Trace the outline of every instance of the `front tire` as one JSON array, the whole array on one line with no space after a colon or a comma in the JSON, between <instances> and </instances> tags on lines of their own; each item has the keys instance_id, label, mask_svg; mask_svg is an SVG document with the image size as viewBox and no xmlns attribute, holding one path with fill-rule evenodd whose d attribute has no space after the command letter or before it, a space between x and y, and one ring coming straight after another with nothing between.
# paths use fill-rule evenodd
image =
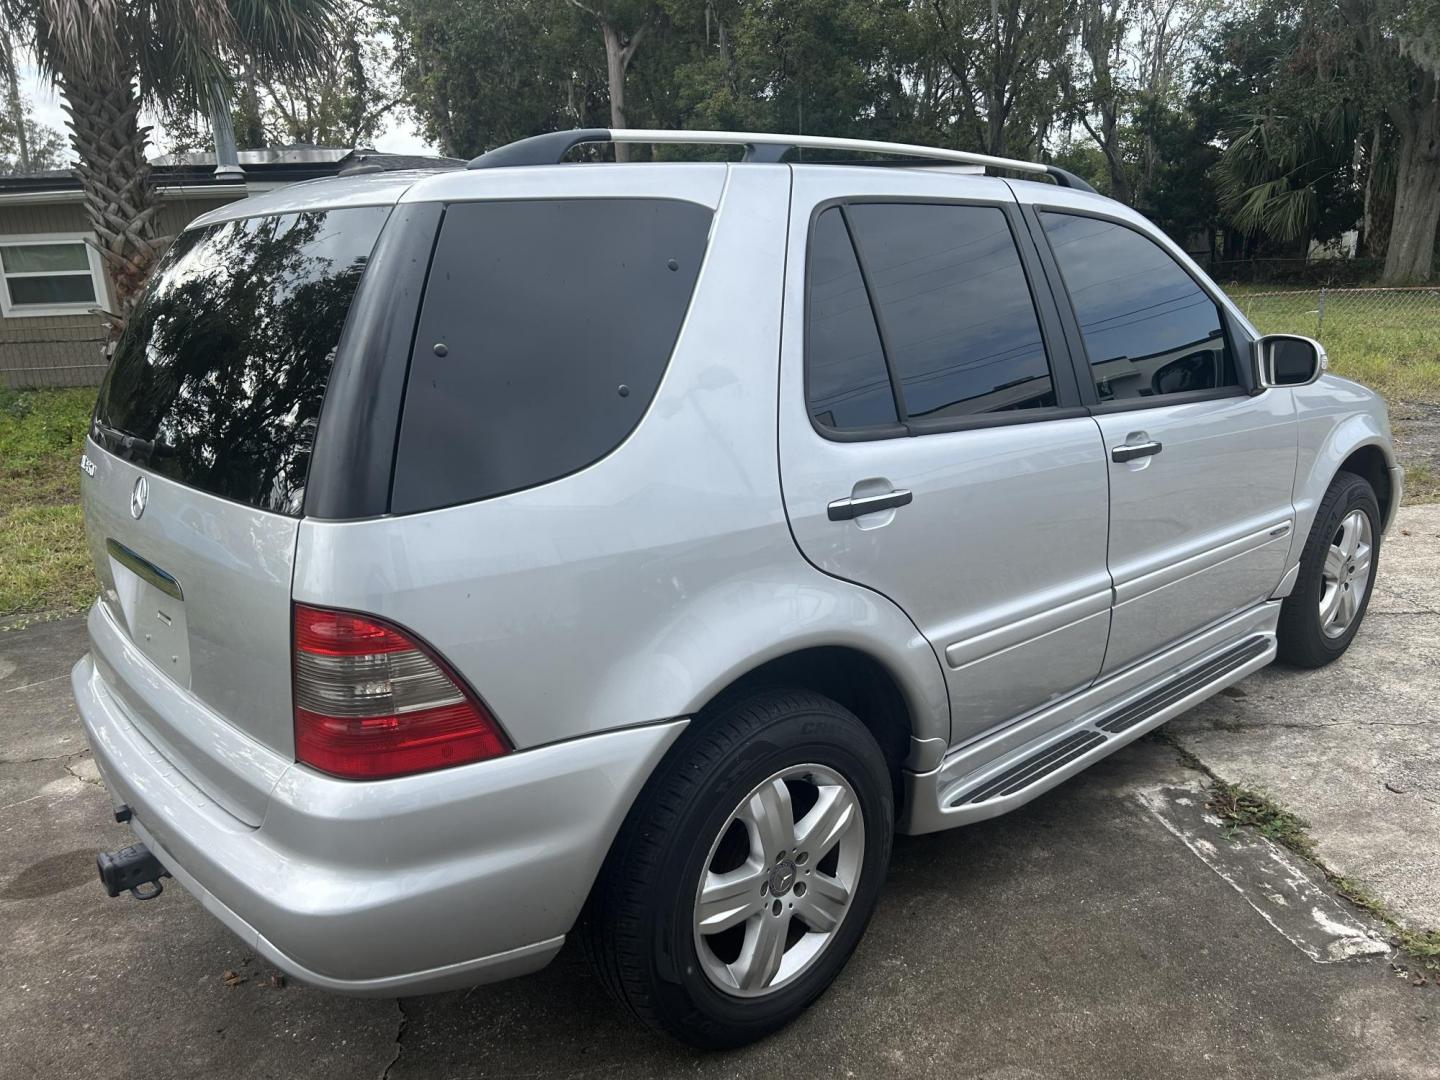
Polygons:
<instances>
[{"instance_id":1,"label":"front tire","mask_svg":"<svg viewBox=\"0 0 1440 1080\"><path fill-rule=\"evenodd\" d=\"M822 994L847 962L876 906L893 842L894 812L890 770L876 740L854 715L829 699L805 690L762 691L700 716L659 767L627 818L591 896L582 927L588 953L607 989L646 1023L701 1049L723 1049L751 1043L789 1023Z\"/></svg>"},{"instance_id":2,"label":"front tire","mask_svg":"<svg viewBox=\"0 0 1440 1080\"><path fill-rule=\"evenodd\" d=\"M1343 471L1336 476L1321 503L1303 553L1295 587L1283 603L1278 631L1278 655L1285 662L1304 668L1318 668L1335 660L1348 649L1366 613L1378 565L1381 538L1379 501L1367 479Z\"/></svg>"}]
</instances>

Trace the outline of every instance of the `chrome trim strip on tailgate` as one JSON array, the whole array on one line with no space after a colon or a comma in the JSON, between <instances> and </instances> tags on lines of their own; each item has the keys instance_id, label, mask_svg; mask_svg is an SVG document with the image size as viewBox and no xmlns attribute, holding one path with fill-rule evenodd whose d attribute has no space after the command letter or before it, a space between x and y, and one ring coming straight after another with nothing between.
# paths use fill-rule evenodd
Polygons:
<instances>
[{"instance_id":1,"label":"chrome trim strip on tailgate","mask_svg":"<svg viewBox=\"0 0 1440 1080\"><path fill-rule=\"evenodd\" d=\"M112 538L107 538L105 542L107 553L142 579L173 598L183 602L184 597L180 584L174 577L122 544Z\"/></svg>"}]
</instances>

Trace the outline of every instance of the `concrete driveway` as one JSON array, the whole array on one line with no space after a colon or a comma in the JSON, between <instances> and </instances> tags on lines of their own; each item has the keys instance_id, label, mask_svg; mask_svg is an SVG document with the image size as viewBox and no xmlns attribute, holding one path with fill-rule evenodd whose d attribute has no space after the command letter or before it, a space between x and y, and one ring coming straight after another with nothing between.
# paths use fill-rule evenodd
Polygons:
<instances>
[{"instance_id":1,"label":"concrete driveway","mask_svg":"<svg viewBox=\"0 0 1440 1080\"><path fill-rule=\"evenodd\" d=\"M1012 816L957 832L899 842L881 908L853 961L835 987L793 1027L756 1047L726 1055L699 1055L653 1036L610 1004L573 949L537 976L463 993L398 1001L355 1001L272 981L270 971L174 884L153 903L106 899L94 877L93 852L123 845L131 835L112 821L69 698L68 668L85 648L82 623L71 619L0 632L0 1077L124 1077L873 1076L1026 1077L1440 1077L1440 990L1396 970L1381 935L1326 891L1319 876L1250 838L1228 839L1201 815L1203 780L1161 739L1143 740ZM1427 911L1440 837L1419 805L1435 793L1440 508L1408 510L1390 541L1374 610L1347 659L1318 676L1266 671L1172 725L1213 769L1304 804L1323 855L1357 859L1417 924ZM1345 755L1350 739L1365 737L1364 753ZM1350 773L1349 798L1333 778Z\"/></svg>"}]
</instances>

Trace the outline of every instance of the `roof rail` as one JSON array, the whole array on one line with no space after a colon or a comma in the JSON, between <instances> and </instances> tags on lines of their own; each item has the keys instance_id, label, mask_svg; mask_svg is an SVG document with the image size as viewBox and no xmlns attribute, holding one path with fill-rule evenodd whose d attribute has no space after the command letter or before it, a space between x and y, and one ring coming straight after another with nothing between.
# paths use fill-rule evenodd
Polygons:
<instances>
[{"instance_id":1,"label":"roof rail","mask_svg":"<svg viewBox=\"0 0 1440 1080\"><path fill-rule=\"evenodd\" d=\"M889 142L818 136L747 132L592 128L551 132L506 144L469 161L467 169L558 164L573 147L587 143L744 145L746 162L778 162L793 148L831 149L892 155L981 166L1050 176L1058 185L1092 193L1096 190L1081 178L1057 166L963 151Z\"/></svg>"}]
</instances>

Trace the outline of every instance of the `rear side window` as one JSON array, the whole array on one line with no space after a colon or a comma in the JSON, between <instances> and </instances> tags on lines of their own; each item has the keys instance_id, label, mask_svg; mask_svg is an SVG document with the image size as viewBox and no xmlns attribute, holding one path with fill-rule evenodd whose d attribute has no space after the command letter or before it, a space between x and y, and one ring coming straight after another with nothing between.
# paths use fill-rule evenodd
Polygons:
<instances>
[{"instance_id":1,"label":"rear side window","mask_svg":"<svg viewBox=\"0 0 1440 1080\"><path fill-rule=\"evenodd\" d=\"M1238 387L1239 381L1217 305L1163 248L1140 233L1117 223L1071 214L1043 212L1039 215L1058 263L1079 324L1098 396L1102 402Z\"/></svg>"},{"instance_id":2,"label":"rear side window","mask_svg":"<svg viewBox=\"0 0 1440 1080\"><path fill-rule=\"evenodd\" d=\"M356 287L390 208L378 206L245 218L182 233L164 257L139 305L130 317L100 391L92 434L102 446L161 474L217 496L288 515L299 515L314 430L339 340Z\"/></svg>"},{"instance_id":3,"label":"rear side window","mask_svg":"<svg viewBox=\"0 0 1440 1080\"><path fill-rule=\"evenodd\" d=\"M810 243L807 369L809 407L814 421L841 431L896 424L898 417L886 364L866 289L842 214L837 206L823 211L816 222Z\"/></svg>"},{"instance_id":4,"label":"rear side window","mask_svg":"<svg viewBox=\"0 0 1440 1080\"><path fill-rule=\"evenodd\" d=\"M417 512L481 499L545 483L581 469L614 450L633 430L654 396L677 339L704 256L712 212L694 203L658 199L565 199L473 202L448 206L431 265L408 380L391 503L395 513Z\"/></svg>"},{"instance_id":5,"label":"rear side window","mask_svg":"<svg viewBox=\"0 0 1440 1080\"><path fill-rule=\"evenodd\" d=\"M1055 406L1057 401L1037 312L1006 213L997 207L956 204L859 202L826 209L817 217L810 239L806 360L808 405L814 422L836 431L861 431L907 421L937 421Z\"/></svg>"},{"instance_id":6,"label":"rear side window","mask_svg":"<svg viewBox=\"0 0 1440 1080\"><path fill-rule=\"evenodd\" d=\"M848 207L857 247L869 276L908 417L940 419L1056 405L1056 401L1038 318L1013 236L1003 212L994 206L862 203Z\"/></svg>"}]
</instances>

